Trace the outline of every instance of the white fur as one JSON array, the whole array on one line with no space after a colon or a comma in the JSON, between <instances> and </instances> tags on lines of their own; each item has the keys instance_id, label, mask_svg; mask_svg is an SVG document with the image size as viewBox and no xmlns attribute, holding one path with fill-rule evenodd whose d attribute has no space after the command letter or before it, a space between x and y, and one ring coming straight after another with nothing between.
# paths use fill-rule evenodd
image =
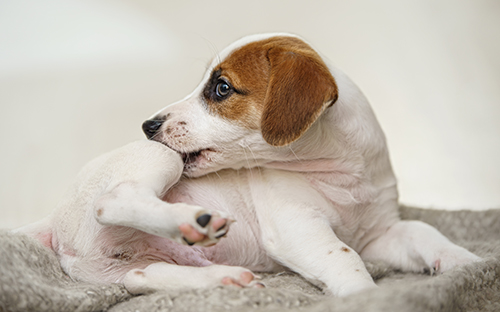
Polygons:
<instances>
[{"instance_id":1,"label":"white fur","mask_svg":"<svg viewBox=\"0 0 500 312\"><path fill-rule=\"evenodd\" d=\"M383 260L403 270L418 271L428 270L443 272L455 266L480 259L468 251L451 243L436 230L425 224L399 221L396 180L392 171L384 135L365 97L346 75L331 66L331 72L338 86L339 97L298 140L285 147L274 147L265 142L259 130L249 129L207 111L202 100L201 93L213 67L236 49L250 42L284 34L265 34L246 37L230 45L214 60L199 86L186 98L163 109L153 116L169 116L155 139L182 153L208 149L194 163L184 168L185 177L178 179L183 168L179 156L163 145L152 142L139 142L105 156L84 169L74 188L51 218L52 246L59 256L65 271L75 278L108 281L124 281L130 292L139 293L172 287L203 287L219 283L225 275L245 286L252 286L239 281L244 268L257 271L276 271L286 267L313 281L322 281L334 295L343 296L376 287L361 259ZM228 236L213 247L183 246L169 242L181 238L178 226L185 222L209 238L202 245L219 241L210 229L200 227L195 221L195 215L209 211L214 217L232 216L237 222L232 225ZM177 263L199 266L215 265L200 269L163 263L174 256ZM111 254L130 251L129 260L112 260ZM25 230L36 236L44 231L31 228ZM159 201L158 196L169 202Z\"/></svg>"}]
</instances>

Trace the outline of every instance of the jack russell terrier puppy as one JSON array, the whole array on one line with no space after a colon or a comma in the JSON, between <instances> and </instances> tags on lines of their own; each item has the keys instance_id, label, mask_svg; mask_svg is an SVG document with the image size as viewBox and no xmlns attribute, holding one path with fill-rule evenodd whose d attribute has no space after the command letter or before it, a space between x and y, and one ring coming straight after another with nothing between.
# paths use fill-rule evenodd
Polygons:
<instances>
[{"instance_id":1,"label":"jack russell terrier puppy","mask_svg":"<svg viewBox=\"0 0 500 312\"><path fill-rule=\"evenodd\" d=\"M401 221L398 216L398 194L384 135L365 97L347 76L336 68L327 66L315 50L297 36L286 34L265 34L249 36L235 42L221 52L213 61L198 87L184 99L161 110L142 125L149 140L136 142L102 156L87 165L53 214L44 220L20 230L33 236L56 253L65 272L75 280L123 284L133 295L157 290L206 287L222 284L244 287L262 287L252 272L274 272L287 268L314 282L322 282L334 296L344 296L376 287L362 260L381 260L402 271L440 273L481 258L452 243L434 228L420 221Z\"/></svg>"}]
</instances>

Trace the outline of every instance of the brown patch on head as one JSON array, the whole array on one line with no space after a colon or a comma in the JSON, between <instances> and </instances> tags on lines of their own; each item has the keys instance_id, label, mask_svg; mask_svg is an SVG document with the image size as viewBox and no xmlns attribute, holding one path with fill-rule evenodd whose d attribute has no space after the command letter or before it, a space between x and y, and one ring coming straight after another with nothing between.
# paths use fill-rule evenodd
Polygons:
<instances>
[{"instance_id":1,"label":"brown patch on head","mask_svg":"<svg viewBox=\"0 0 500 312\"><path fill-rule=\"evenodd\" d=\"M251 129L258 129L260 125L260 113L266 93L268 81L269 67L266 57L266 51L259 42L254 42L236 50L220 64L214 68L212 75L204 91L204 97L211 111L223 117L237 122ZM217 96L217 84L226 82L233 88L225 98L221 98Z\"/></svg>"},{"instance_id":2,"label":"brown patch on head","mask_svg":"<svg viewBox=\"0 0 500 312\"><path fill-rule=\"evenodd\" d=\"M347 247L343 247L342 246L341 251L346 252L350 252L350 251Z\"/></svg>"},{"instance_id":3,"label":"brown patch on head","mask_svg":"<svg viewBox=\"0 0 500 312\"><path fill-rule=\"evenodd\" d=\"M308 45L298 38L279 36L250 43L234 51L220 64L214 68L212 75L205 88L203 95L210 110L223 117L237 122L251 129L261 129L263 137L269 144L276 146L286 145L298 139L315 121L329 104L334 103L338 96L336 83L320 56ZM223 97L217 96L217 88L220 83L227 83L231 89L227 95Z\"/></svg>"},{"instance_id":4,"label":"brown patch on head","mask_svg":"<svg viewBox=\"0 0 500 312\"><path fill-rule=\"evenodd\" d=\"M100 217L103 213L103 209L101 208L100 207L97 211L97 216L99 216Z\"/></svg>"}]
</instances>

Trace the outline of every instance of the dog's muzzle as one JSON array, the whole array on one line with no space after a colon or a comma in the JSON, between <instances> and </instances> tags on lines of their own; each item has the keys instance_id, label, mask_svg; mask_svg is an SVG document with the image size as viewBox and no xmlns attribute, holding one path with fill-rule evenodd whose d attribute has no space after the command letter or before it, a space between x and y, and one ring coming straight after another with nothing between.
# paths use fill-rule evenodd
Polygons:
<instances>
[{"instance_id":1,"label":"dog's muzzle","mask_svg":"<svg viewBox=\"0 0 500 312\"><path fill-rule=\"evenodd\" d=\"M151 119L153 120L146 120L142 125L143 132L144 132L148 139L151 139L158 131L162 125L164 121L165 120L157 120Z\"/></svg>"}]
</instances>

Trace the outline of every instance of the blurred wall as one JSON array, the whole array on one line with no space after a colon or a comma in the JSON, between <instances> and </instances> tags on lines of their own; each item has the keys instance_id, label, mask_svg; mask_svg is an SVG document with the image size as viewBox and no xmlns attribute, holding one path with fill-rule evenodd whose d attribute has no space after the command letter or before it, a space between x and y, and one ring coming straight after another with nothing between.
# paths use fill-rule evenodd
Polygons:
<instances>
[{"instance_id":1,"label":"blurred wall","mask_svg":"<svg viewBox=\"0 0 500 312\"><path fill-rule=\"evenodd\" d=\"M454 209L466 208L477 209L500 207L500 6L497 0L333 1L244 1L84 0L0 0L0 195L0 227L12 228L40 219L51 211L80 168L90 159L133 140L143 138L140 128L142 121L167 104L182 98L196 86L209 60L229 43L242 36L258 32L283 31L299 34L319 50L327 60L345 71L367 95L386 133L403 203L427 207Z\"/></svg>"}]
</instances>

